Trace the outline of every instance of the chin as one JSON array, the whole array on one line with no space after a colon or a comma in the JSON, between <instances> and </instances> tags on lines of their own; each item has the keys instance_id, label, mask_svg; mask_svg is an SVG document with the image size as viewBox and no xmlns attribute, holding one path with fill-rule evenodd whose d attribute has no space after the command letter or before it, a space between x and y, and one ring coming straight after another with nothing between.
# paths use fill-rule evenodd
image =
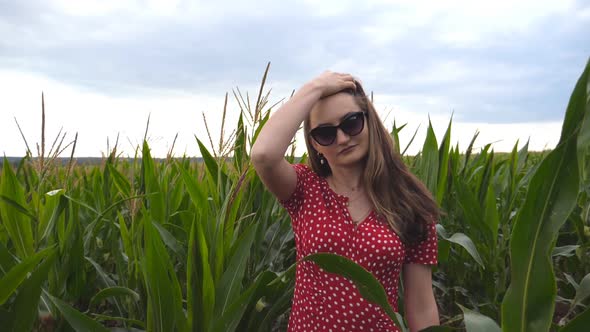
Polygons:
<instances>
[{"instance_id":1,"label":"chin","mask_svg":"<svg viewBox=\"0 0 590 332\"><path fill-rule=\"evenodd\" d=\"M350 166L355 165L361 163L363 163L367 154L367 151L355 151L347 155L341 156L337 156L337 160L336 165L339 166Z\"/></svg>"}]
</instances>

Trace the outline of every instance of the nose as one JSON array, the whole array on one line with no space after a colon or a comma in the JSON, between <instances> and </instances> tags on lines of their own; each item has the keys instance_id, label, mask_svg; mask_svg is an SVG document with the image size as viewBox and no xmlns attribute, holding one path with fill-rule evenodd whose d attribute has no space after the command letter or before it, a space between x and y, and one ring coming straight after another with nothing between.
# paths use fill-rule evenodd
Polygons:
<instances>
[{"instance_id":1,"label":"nose","mask_svg":"<svg viewBox=\"0 0 590 332\"><path fill-rule=\"evenodd\" d=\"M338 128L337 133L336 142L339 146L340 145L349 141L350 140L350 136L342 131L342 129Z\"/></svg>"}]
</instances>

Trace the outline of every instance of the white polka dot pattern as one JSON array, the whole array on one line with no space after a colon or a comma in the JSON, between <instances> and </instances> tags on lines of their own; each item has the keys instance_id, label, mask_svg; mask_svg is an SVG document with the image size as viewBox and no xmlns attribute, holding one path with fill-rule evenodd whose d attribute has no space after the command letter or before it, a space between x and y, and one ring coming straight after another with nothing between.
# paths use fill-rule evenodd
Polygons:
<instances>
[{"instance_id":1,"label":"white polka dot pattern","mask_svg":"<svg viewBox=\"0 0 590 332\"><path fill-rule=\"evenodd\" d=\"M356 226L352 220L346 205L348 198L333 192L325 179L320 177L306 165L302 164L293 165L297 175L297 183L295 191L288 199L280 201L291 217L298 261L307 255L319 252L328 252L347 257L371 272L381 283L386 290L389 302L397 312L398 281L402 265L408 263L437 264L437 237L435 224L431 222L427 239L413 246L406 246L388 224L373 211ZM326 272L309 260L297 265L295 287L288 332L313 331L399 331L381 308L364 300L352 282L343 277Z\"/></svg>"}]
</instances>

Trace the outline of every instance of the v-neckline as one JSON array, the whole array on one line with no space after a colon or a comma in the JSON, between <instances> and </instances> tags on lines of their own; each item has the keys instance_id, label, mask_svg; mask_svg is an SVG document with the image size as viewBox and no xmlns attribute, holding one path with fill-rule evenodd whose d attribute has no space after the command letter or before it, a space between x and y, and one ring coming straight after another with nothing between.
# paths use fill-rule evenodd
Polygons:
<instances>
[{"instance_id":1,"label":"v-neckline","mask_svg":"<svg viewBox=\"0 0 590 332\"><path fill-rule=\"evenodd\" d=\"M320 177L323 183L326 187L329 192L335 196L337 200L338 200L343 204L343 208L347 214L347 219L352 225L355 231L364 223L369 220L374 213L373 207L368 214L362 219L358 223L353 220L350 211L348 207L349 199L347 196L336 193L330 186L326 178L327 177Z\"/></svg>"}]
</instances>

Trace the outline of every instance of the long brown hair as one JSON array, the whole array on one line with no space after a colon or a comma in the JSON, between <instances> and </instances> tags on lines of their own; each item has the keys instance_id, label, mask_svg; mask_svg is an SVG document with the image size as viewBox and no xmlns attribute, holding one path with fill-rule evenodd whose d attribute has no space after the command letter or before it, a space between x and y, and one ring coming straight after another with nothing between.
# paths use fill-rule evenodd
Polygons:
<instances>
[{"instance_id":1,"label":"long brown hair","mask_svg":"<svg viewBox=\"0 0 590 332\"><path fill-rule=\"evenodd\" d=\"M377 214L385 219L391 227L406 244L422 241L427 237L428 224L436 221L440 216L440 210L432 195L421 181L412 174L402 160L400 155L394 147L395 142L381 121L372 103L367 97L360 83L356 81L356 90L348 89L341 92L351 94L362 111L367 114L367 128L369 132L369 151L364 160L363 182L370 201ZM331 169L327 162L321 164L317 152L311 143L309 116L304 121L305 142L307 147L309 163L312 169L321 177L326 177L332 173Z\"/></svg>"}]
</instances>

